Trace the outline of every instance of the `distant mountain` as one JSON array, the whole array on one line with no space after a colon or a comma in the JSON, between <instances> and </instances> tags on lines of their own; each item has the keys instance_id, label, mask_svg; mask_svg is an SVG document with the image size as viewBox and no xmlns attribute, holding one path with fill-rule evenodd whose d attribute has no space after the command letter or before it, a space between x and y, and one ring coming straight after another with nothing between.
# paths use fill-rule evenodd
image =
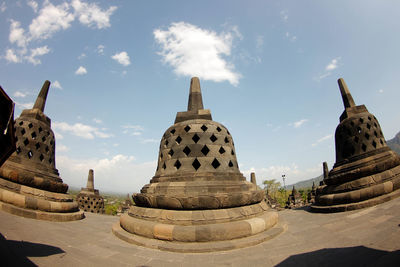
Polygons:
<instances>
[{"instance_id":1,"label":"distant mountain","mask_svg":"<svg viewBox=\"0 0 400 267\"><path fill-rule=\"evenodd\" d=\"M314 181L316 187L317 186L318 186L321 180L322 182L323 178L323 175L320 175L320 176L310 179L298 182L294 184L288 185L286 187L289 191L293 186L294 185L297 190L300 189L302 189L311 188Z\"/></svg>"},{"instance_id":2,"label":"distant mountain","mask_svg":"<svg viewBox=\"0 0 400 267\"><path fill-rule=\"evenodd\" d=\"M394 138L387 141L387 144L391 149L399 154L400 154L400 131L399 134L398 132Z\"/></svg>"}]
</instances>

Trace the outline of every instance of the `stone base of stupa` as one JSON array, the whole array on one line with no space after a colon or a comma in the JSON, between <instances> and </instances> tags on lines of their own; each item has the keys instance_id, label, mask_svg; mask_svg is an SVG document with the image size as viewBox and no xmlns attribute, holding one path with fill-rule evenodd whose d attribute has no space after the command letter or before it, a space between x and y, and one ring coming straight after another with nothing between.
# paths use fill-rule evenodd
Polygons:
<instances>
[{"instance_id":1,"label":"stone base of stupa","mask_svg":"<svg viewBox=\"0 0 400 267\"><path fill-rule=\"evenodd\" d=\"M328 185L317 189L316 203L310 207L313 212L340 212L364 208L376 205L390 200L400 196L400 165L382 172L372 175L364 177L338 185Z\"/></svg>"},{"instance_id":2,"label":"stone base of stupa","mask_svg":"<svg viewBox=\"0 0 400 267\"><path fill-rule=\"evenodd\" d=\"M228 250L255 245L270 239L281 233L285 230L285 225L278 222L278 213L267 206L265 202L239 207L223 209L197 210L170 210L132 206L128 213L121 215L120 221L113 226L113 233L121 239L134 244L157 249L178 252L204 252Z\"/></svg>"},{"instance_id":3,"label":"stone base of stupa","mask_svg":"<svg viewBox=\"0 0 400 267\"><path fill-rule=\"evenodd\" d=\"M22 185L0 178L0 210L28 218L55 221L70 221L82 219L84 218L84 213L78 209L78 203L74 201L72 197L66 194L59 193L55 193Z\"/></svg>"}]
</instances>

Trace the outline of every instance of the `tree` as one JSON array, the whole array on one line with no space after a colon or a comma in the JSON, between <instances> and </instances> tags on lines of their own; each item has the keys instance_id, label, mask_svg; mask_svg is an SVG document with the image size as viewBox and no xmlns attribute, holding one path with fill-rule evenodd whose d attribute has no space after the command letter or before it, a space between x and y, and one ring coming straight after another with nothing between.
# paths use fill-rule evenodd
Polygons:
<instances>
[{"instance_id":1,"label":"tree","mask_svg":"<svg viewBox=\"0 0 400 267\"><path fill-rule=\"evenodd\" d=\"M276 199L276 194L278 190L281 186L280 182L278 182L274 179L270 179L272 180L265 180L263 181L264 189L266 193L267 194L274 199Z\"/></svg>"}]
</instances>

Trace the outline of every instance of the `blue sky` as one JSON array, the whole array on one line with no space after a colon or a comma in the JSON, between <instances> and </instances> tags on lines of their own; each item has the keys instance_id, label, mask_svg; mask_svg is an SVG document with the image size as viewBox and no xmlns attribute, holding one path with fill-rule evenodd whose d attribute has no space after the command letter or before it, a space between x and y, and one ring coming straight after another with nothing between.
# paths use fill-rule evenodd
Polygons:
<instances>
[{"instance_id":1,"label":"blue sky","mask_svg":"<svg viewBox=\"0 0 400 267\"><path fill-rule=\"evenodd\" d=\"M95 170L95 187L102 191L137 192L155 173L159 142L164 132L174 121L176 112L186 110L190 77L200 76L205 108L211 109L213 119L227 126L234 139L240 168L246 177L255 170L258 182L274 178L281 181L281 175L286 174L288 184L321 175L323 161L327 161L330 169L335 161L334 134L343 106L336 80L341 76L345 79L356 103L365 105L378 118L386 139L391 139L399 131L400 37L400 1L150 1L34 1L30 0L0 1L0 84L17 104L16 117L25 108L31 107L45 79L52 81L45 112L52 120L52 127L56 134L56 164L65 183L75 187L85 186L89 167Z\"/></svg>"}]
</instances>

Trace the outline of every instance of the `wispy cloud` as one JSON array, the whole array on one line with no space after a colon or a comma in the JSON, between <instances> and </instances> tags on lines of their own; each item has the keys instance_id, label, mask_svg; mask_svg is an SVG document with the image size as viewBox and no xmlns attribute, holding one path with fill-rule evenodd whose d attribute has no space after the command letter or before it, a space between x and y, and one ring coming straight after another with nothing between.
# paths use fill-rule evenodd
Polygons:
<instances>
[{"instance_id":1,"label":"wispy cloud","mask_svg":"<svg viewBox=\"0 0 400 267\"><path fill-rule=\"evenodd\" d=\"M101 45L98 45L97 49L97 53L101 55L104 55L104 50L105 46L100 44Z\"/></svg>"},{"instance_id":2,"label":"wispy cloud","mask_svg":"<svg viewBox=\"0 0 400 267\"><path fill-rule=\"evenodd\" d=\"M83 53L82 54L78 56L79 61L80 60L86 57L86 55L87 54Z\"/></svg>"},{"instance_id":3,"label":"wispy cloud","mask_svg":"<svg viewBox=\"0 0 400 267\"><path fill-rule=\"evenodd\" d=\"M104 122L102 120L97 118L93 118L93 121L98 124L102 124Z\"/></svg>"},{"instance_id":4,"label":"wispy cloud","mask_svg":"<svg viewBox=\"0 0 400 267\"><path fill-rule=\"evenodd\" d=\"M7 7L6 8L6 3L3 1L0 5L0 12L2 12L2 13L6 11Z\"/></svg>"},{"instance_id":5,"label":"wispy cloud","mask_svg":"<svg viewBox=\"0 0 400 267\"><path fill-rule=\"evenodd\" d=\"M202 79L207 80L211 80L217 82L228 81L234 86L238 85L241 75L234 71L233 63L229 63L222 57L231 55L232 44L234 37L239 37L237 33L237 28L231 30L231 31L218 34L214 31L200 28L191 24L183 22L177 22L171 24L167 30L157 29L153 32L155 40L161 45L161 52L159 52L163 59L164 63L168 64L173 67L176 74L186 76L198 76Z\"/></svg>"},{"instance_id":6,"label":"wispy cloud","mask_svg":"<svg viewBox=\"0 0 400 267\"><path fill-rule=\"evenodd\" d=\"M116 55L111 56L111 58L118 62L120 64L124 66L127 66L131 64L129 55L124 51L123 51L119 53L114 54Z\"/></svg>"},{"instance_id":7,"label":"wispy cloud","mask_svg":"<svg viewBox=\"0 0 400 267\"><path fill-rule=\"evenodd\" d=\"M124 125L120 127L124 128L123 129L123 133L125 134L129 134L134 136L138 136L142 135L143 130L144 132L144 127L140 125Z\"/></svg>"},{"instance_id":8,"label":"wispy cloud","mask_svg":"<svg viewBox=\"0 0 400 267\"><path fill-rule=\"evenodd\" d=\"M18 91L16 91L13 95L14 97L23 98L27 96L29 94Z\"/></svg>"},{"instance_id":9,"label":"wispy cloud","mask_svg":"<svg viewBox=\"0 0 400 267\"><path fill-rule=\"evenodd\" d=\"M324 141L331 139L333 136L334 135L330 134L328 135L327 135L319 139L314 143L313 142L312 146L315 146Z\"/></svg>"},{"instance_id":10,"label":"wispy cloud","mask_svg":"<svg viewBox=\"0 0 400 267\"><path fill-rule=\"evenodd\" d=\"M23 103L15 102L17 107L21 108L22 109L31 109L33 107L34 103L32 102L27 103Z\"/></svg>"},{"instance_id":11,"label":"wispy cloud","mask_svg":"<svg viewBox=\"0 0 400 267\"><path fill-rule=\"evenodd\" d=\"M308 121L308 119L302 119L300 120L289 124L289 125L295 127L293 128L298 128L302 126L304 123Z\"/></svg>"},{"instance_id":12,"label":"wispy cloud","mask_svg":"<svg viewBox=\"0 0 400 267\"><path fill-rule=\"evenodd\" d=\"M106 10L102 10L96 3L86 3L79 0L73 0L71 4L75 11L75 15L83 25L93 28L101 29L106 28L111 26L110 21L110 16L116 11L117 7L113 5Z\"/></svg>"},{"instance_id":13,"label":"wispy cloud","mask_svg":"<svg viewBox=\"0 0 400 267\"><path fill-rule=\"evenodd\" d=\"M281 19L285 22L287 22L289 18L288 13L288 11L287 10L283 10L280 12L280 15Z\"/></svg>"},{"instance_id":14,"label":"wispy cloud","mask_svg":"<svg viewBox=\"0 0 400 267\"><path fill-rule=\"evenodd\" d=\"M91 125L86 125L81 123L69 124L65 122L55 122L51 125L55 131L56 132L60 132L67 133L86 139L94 139L95 137L102 138L109 138L113 136L112 134L107 133L96 127L90 126Z\"/></svg>"},{"instance_id":15,"label":"wispy cloud","mask_svg":"<svg viewBox=\"0 0 400 267\"><path fill-rule=\"evenodd\" d=\"M85 67L81 66L75 71L76 76L77 75L83 75L87 74L87 71Z\"/></svg>"},{"instance_id":16,"label":"wispy cloud","mask_svg":"<svg viewBox=\"0 0 400 267\"><path fill-rule=\"evenodd\" d=\"M141 141L143 144L152 143L157 143L160 141L156 139L150 139L152 138L148 139L144 139Z\"/></svg>"},{"instance_id":17,"label":"wispy cloud","mask_svg":"<svg viewBox=\"0 0 400 267\"><path fill-rule=\"evenodd\" d=\"M39 57L49 53L50 51L50 49L46 46L41 46L43 47L38 47L34 49L30 49L31 52L30 55L26 56L25 58L30 62L35 65L41 64L41 60L37 58Z\"/></svg>"},{"instance_id":18,"label":"wispy cloud","mask_svg":"<svg viewBox=\"0 0 400 267\"><path fill-rule=\"evenodd\" d=\"M321 74L316 77L314 77L314 80L318 81L318 82L327 77L331 75L333 70L337 69L339 67L340 63L341 57L337 57L333 59L325 66L325 71Z\"/></svg>"},{"instance_id":19,"label":"wispy cloud","mask_svg":"<svg viewBox=\"0 0 400 267\"><path fill-rule=\"evenodd\" d=\"M57 80L53 82L52 85L53 87L61 90L63 89L59 81Z\"/></svg>"},{"instance_id":20,"label":"wispy cloud","mask_svg":"<svg viewBox=\"0 0 400 267\"><path fill-rule=\"evenodd\" d=\"M293 35L288 32L287 33L286 31L285 36L289 41L294 42L297 40L297 37Z\"/></svg>"}]
</instances>

